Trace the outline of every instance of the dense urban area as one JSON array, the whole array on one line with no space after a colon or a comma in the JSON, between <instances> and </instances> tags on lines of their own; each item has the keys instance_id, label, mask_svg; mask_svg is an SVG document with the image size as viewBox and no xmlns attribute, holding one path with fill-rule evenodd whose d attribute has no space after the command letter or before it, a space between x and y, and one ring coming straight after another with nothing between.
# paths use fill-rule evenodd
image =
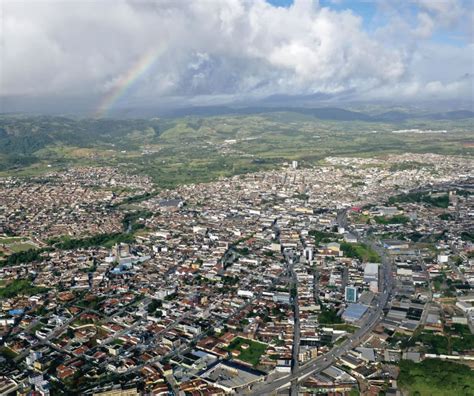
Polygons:
<instances>
[{"instance_id":1,"label":"dense urban area","mask_svg":"<svg viewBox=\"0 0 474 396\"><path fill-rule=\"evenodd\" d=\"M473 395L474 331L474 237L473 160L469 157L428 154L395 154L371 158L326 157L320 166L306 166L290 160L277 169L224 178L211 182L157 190L149 176L128 173L113 167L78 167L25 178L12 176L0 178L0 393L26 395L80 394L109 395L234 395L297 394L397 395L401 392L423 395Z\"/></svg>"},{"instance_id":2,"label":"dense urban area","mask_svg":"<svg viewBox=\"0 0 474 396\"><path fill-rule=\"evenodd\" d=\"M474 396L474 0L0 0L0 396Z\"/></svg>"}]
</instances>

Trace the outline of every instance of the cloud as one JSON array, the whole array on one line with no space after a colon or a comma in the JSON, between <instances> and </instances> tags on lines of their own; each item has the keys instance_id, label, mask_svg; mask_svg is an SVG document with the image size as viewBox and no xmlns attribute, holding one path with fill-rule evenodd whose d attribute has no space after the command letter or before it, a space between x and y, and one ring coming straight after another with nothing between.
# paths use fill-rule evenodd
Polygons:
<instances>
[{"instance_id":1,"label":"cloud","mask_svg":"<svg viewBox=\"0 0 474 396\"><path fill-rule=\"evenodd\" d=\"M419 25L415 28L413 33L418 37L422 38L426 38L431 36L433 32L435 26L435 22L433 20L427 13L422 12L417 15Z\"/></svg>"},{"instance_id":2,"label":"cloud","mask_svg":"<svg viewBox=\"0 0 474 396\"><path fill-rule=\"evenodd\" d=\"M404 25L394 17L384 30L370 33L364 28L362 17L350 10L338 10L320 6L317 1L297 0L289 7L275 7L263 0L189 1L172 0L152 1L53 1L29 2L0 0L3 17L0 96L76 96L96 100L125 81L142 56L154 48L159 48L155 61L133 84L121 101L158 100L180 97L194 100L198 97L261 97L277 94L297 95L318 93L336 95L347 91L364 98L398 94L412 98L434 92L439 96L472 95L471 82L458 77L472 70L472 57L459 55L462 63L453 66L458 73L448 81L444 78L445 68L437 63L433 50L428 51L413 40L430 38L440 22L449 26L461 16L455 0L446 2L418 0L417 22L408 35L398 34L396 28ZM429 52L431 58L430 81L423 78L423 60Z\"/></svg>"},{"instance_id":3,"label":"cloud","mask_svg":"<svg viewBox=\"0 0 474 396\"><path fill-rule=\"evenodd\" d=\"M420 8L430 13L438 20L445 24L450 25L458 22L462 16L465 10L460 1L456 0L414 0L413 3L418 4Z\"/></svg>"}]
</instances>

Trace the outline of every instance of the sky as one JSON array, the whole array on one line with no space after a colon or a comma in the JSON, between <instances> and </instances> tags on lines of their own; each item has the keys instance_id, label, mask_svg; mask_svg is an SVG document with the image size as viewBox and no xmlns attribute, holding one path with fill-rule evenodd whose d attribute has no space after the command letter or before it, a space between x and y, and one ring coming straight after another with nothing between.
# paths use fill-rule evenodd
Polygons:
<instances>
[{"instance_id":1,"label":"sky","mask_svg":"<svg viewBox=\"0 0 474 396\"><path fill-rule=\"evenodd\" d=\"M473 102L474 82L474 2L470 0L381 0L364 1L342 0L101 0L0 0L0 111L26 111L51 107L78 106L97 116L104 116L119 108L161 105L173 106L248 103L276 96L290 99L297 97L322 97L333 102L354 101L412 103L435 100Z\"/></svg>"}]
</instances>

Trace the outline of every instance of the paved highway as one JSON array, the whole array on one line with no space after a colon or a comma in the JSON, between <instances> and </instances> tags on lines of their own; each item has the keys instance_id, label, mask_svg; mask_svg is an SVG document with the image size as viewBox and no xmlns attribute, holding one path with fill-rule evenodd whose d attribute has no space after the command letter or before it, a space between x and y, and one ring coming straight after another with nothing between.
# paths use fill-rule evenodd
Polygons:
<instances>
[{"instance_id":1,"label":"paved highway","mask_svg":"<svg viewBox=\"0 0 474 396\"><path fill-rule=\"evenodd\" d=\"M262 386L256 386L246 394L258 396L270 394L276 390L296 380L300 383L300 378L312 374L319 372L333 364L335 360L343 355L361 343L364 337L373 330L383 316L383 309L387 303L391 285L385 285L387 286L382 296L380 303L376 309L369 314L356 332L342 344L333 348L330 352L323 356L311 360L303 365L297 370L291 374L271 382Z\"/></svg>"},{"instance_id":2,"label":"paved highway","mask_svg":"<svg viewBox=\"0 0 474 396\"><path fill-rule=\"evenodd\" d=\"M296 292L292 299L292 303L294 314L294 332L292 354L291 372L296 373L299 368L300 333L300 315L299 308L298 295L297 291L298 283L296 272L294 270L295 263L294 260L299 260L299 258L297 257L289 259L289 257L285 256L287 260L291 278L290 285L290 291L294 289ZM292 383L290 390L290 394L293 396L297 396L298 392L298 383L295 379ZM293 253L291 257L294 257Z\"/></svg>"},{"instance_id":3,"label":"paved highway","mask_svg":"<svg viewBox=\"0 0 474 396\"><path fill-rule=\"evenodd\" d=\"M334 347L326 354L311 360L299 367L290 374L279 379L273 380L269 383L265 382L256 384L242 394L259 396L272 394L278 389L295 382L300 383L303 377L319 372L332 365L337 359L351 350L362 342L365 336L371 332L383 317L383 310L387 304L392 289L391 262L382 248L374 243L367 241L363 241L370 244L380 255L382 259L382 266L383 270L381 283L383 292L375 299L376 304L375 309L369 311L364 318L360 326L346 341L339 345ZM347 222L344 210L338 213L338 221L339 225L344 226Z\"/></svg>"}]
</instances>

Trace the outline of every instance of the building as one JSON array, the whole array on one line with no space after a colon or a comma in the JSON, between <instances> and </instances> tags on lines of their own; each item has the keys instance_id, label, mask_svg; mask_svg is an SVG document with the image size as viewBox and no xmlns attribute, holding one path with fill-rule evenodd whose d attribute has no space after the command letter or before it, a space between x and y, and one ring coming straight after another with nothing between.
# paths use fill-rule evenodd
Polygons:
<instances>
[{"instance_id":1,"label":"building","mask_svg":"<svg viewBox=\"0 0 474 396\"><path fill-rule=\"evenodd\" d=\"M276 302L284 304L290 304L290 294L285 292L279 292L281 293L276 293L273 297L273 301Z\"/></svg>"},{"instance_id":2,"label":"building","mask_svg":"<svg viewBox=\"0 0 474 396\"><path fill-rule=\"evenodd\" d=\"M449 256L445 254L440 254L437 256L437 260L439 264L443 264L448 263L449 259Z\"/></svg>"},{"instance_id":3,"label":"building","mask_svg":"<svg viewBox=\"0 0 474 396\"><path fill-rule=\"evenodd\" d=\"M205 381L214 385L218 388L220 388L229 393L237 392L239 389L243 389L256 382L263 380L265 373L243 365L237 364L233 362L221 362L217 361L212 364L200 375Z\"/></svg>"},{"instance_id":4,"label":"building","mask_svg":"<svg viewBox=\"0 0 474 396\"><path fill-rule=\"evenodd\" d=\"M342 319L343 319L347 322L353 323L359 321L365 313L367 311L368 307L364 305L360 304L349 304L348 306L342 315Z\"/></svg>"},{"instance_id":5,"label":"building","mask_svg":"<svg viewBox=\"0 0 474 396\"><path fill-rule=\"evenodd\" d=\"M385 248L389 250L398 250L409 249L409 243L405 241L395 240L384 240L382 241L384 248Z\"/></svg>"},{"instance_id":6,"label":"building","mask_svg":"<svg viewBox=\"0 0 474 396\"><path fill-rule=\"evenodd\" d=\"M368 263L365 265L364 272L364 282L368 283L369 284L374 281L378 283L379 273L379 264L375 263Z\"/></svg>"},{"instance_id":7,"label":"building","mask_svg":"<svg viewBox=\"0 0 474 396\"><path fill-rule=\"evenodd\" d=\"M313 259L313 249L310 247L306 247L304 250L304 256L308 262L311 262Z\"/></svg>"},{"instance_id":8,"label":"building","mask_svg":"<svg viewBox=\"0 0 474 396\"><path fill-rule=\"evenodd\" d=\"M336 242L331 242L326 244L326 249L331 251L339 253L340 251L340 244Z\"/></svg>"},{"instance_id":9,"label":"building","mask_svg":"<svg viewBox=\"0 0 474 396\"><path fill-rule=\"evenodd\" d=\"M377 293L379 292L378 281L377 281L374 280L369 282L369 290L373 293Z\"/></svg>"},{"instance_id":10,"label":"building","mask_svg":"<svg viewBox=\"0 0 474 396\"><path fill-rule=\"evenodd\" d=\"M237 294L239 295L237 296L248 298L253 298L254 294L252 291L246 290L238 290Z\"/></svg>"},{"instance_id":11,"label":"building","mask_svg":"<svg viewBox=\"0 0 474 396\"><path fill-rule=\"evenodd\" d=\"M354 303L357 302L358 296L358 290L356 287L352 286L346 286L345 289L345 298L346 302Z\"/></svg>"},{"instance_id":12,"label":"building","mask_svg":"<svg viewBox=\"0 0 474 396\"><path fill-rule=\"evenodd\" d=\"M344 233L344 238L345 242L352 243L357 243L358 241L358 240L356 236L350 233Z\"/></svg>"}]
</instances>

